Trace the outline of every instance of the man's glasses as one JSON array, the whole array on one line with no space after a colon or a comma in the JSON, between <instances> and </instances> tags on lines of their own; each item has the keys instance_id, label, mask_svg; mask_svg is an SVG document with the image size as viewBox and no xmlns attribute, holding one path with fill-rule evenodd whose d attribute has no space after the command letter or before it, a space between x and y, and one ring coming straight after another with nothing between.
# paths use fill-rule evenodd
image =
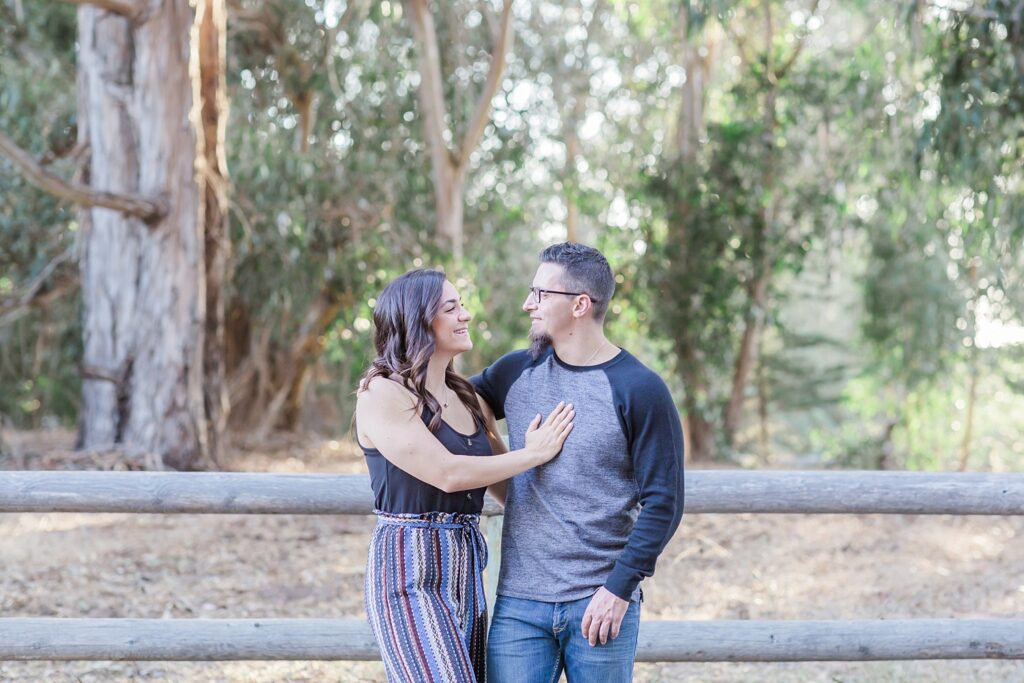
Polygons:
<instances>
[{"instance_id":1,"label":"man's glasses","mask_svg":"<svg viewBox=\"0 0 1024 683\"><path fill-rule=\"evenodd\" d=\"M572 296L577 296L586 294L591 300L593 302L598 302L598 299L596 299L585 292L570 292L553 290L536 287L530 287L531 298L534 303L540 304L544 294L556 294Z\"/></svg>"}]
</instances>

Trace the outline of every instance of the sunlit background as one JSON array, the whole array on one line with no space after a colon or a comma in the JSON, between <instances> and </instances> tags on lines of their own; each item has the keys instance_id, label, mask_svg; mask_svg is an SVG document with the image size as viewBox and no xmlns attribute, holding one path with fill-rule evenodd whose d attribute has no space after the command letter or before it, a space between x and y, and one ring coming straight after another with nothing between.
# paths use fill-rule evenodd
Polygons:
<instances>
[{"instance_id":1,"label":"sunlit background","mask_svg":"<svg viewBox=\"0 0 1024 683\"><path fill-rule=\"evenodd\" d=\"M458 362L468 374L523 343L528 322L520 307L542 246L569 238L601 247L618 273L619 290L609 313L609 336L657 370L670 385L686 424L691 459L755 466L1008 470L1024 468L1024 341L1021 237L1024 46L1019 12L1009 0L692 2L648 1L514 2L507 60L477 145L461 149L489 71L502 3L455 0L432 5L441 60L444 144L466 155L460 258L450 238L437 232L436 187L422 102L418 44L405 5L395 2L234 0L228 3L228 156L232 254L226 304L226 359L235 434L263 425L286 356L311 310L326 298L340 305L319 330L300 380L271 427L348 440L355 383L370 358L373 298L390 278L414 266L444 267L473 313L474 350ZM7 428L74 427L80 407L81 307L72 255L79 238L74 209L31 187L0 157L0 410ZM75 7L0 0L0 128L64 178L75 174Z\"/></svg>"}]
</instances>

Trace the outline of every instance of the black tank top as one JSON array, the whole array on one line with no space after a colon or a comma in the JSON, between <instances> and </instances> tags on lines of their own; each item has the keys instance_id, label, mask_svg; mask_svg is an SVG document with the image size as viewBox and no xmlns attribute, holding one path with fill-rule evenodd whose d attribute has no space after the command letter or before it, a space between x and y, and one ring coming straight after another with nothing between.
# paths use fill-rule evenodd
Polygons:
<instances>
[{"instance_id":1,"label":"black tank top","mask_svg":"<svg viewBox=\"0 0 1024 683\"><path fill-rule=\"evenodd\" d=\"M390 462L375 448L367 448L359 444L366 458L375 500L375 509L393 514L419 514L429 512L446 512L466 514L476 514L482 511L485 487L461 492L447 493L410 475ZM488 456L493 454L490 444L480 423L473 434L462 434L443 421L434 435L451 453L461 455ZM428 425L434 413L425 407L420 417Z\"/></svg>"}]
</instances>

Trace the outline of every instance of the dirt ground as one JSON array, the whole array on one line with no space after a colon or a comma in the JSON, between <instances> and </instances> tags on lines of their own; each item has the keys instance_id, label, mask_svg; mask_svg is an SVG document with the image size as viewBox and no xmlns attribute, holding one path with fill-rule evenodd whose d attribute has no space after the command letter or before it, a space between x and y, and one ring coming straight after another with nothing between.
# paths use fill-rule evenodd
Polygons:
<instances>
[{"instance_id":1,"label":"dirt ground","mask_svg":"<svg viewBox=\"0 0 1024 683\"><path fill-rule=\"evenodd\" d=\"M374 520L370 517L71 514L0 514L0 614L6 617L270 618L363 616L362 587L366 543ZM969 617L1020 617L1024 612L1024 519L986 517L689 515L660 561L656 576L645 582L644 619L809 619ZM380 663L308 662L181 663L177 662L0 662L0 681L149 681L246 682L383 681ZM667 681L876 682L1024 682L1024 664L1009 661L771 664L638 664L635 680L644 683ZM235 448L225 466L233 470L292 472L363 472L362 459L345 443L308 438L288 438L255 449ZM70 433L58 432L4 433L10 454L0 457L0 469L110 468L114 461L101 454L73 455Z\"/></svg>"}]
</instances>

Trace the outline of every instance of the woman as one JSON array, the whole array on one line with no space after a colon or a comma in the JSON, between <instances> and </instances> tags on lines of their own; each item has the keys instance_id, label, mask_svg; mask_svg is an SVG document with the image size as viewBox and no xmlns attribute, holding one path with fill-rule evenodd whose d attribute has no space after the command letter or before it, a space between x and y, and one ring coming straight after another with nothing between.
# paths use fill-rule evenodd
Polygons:
<instances>
[{"instance_id":1,"label":"woman","mask_svg":"<svg viewBox=\"0 0 1024 683\"><path fill-rule=\"evenodd\" d=\"M473 347L467 324L471 319L454 287L441 272L419 269L398 277L383 290L374 309L376 358L360 383L356 413L356 435L368 462L378 521L370 546L365 583L366 610L385 664L388 681L485 681L486 619L482 572L486 562L486 546L478 527L485 487L543 463L557 455L572 428L573 407L560 404L541 425L539 414L530 426L524 449L506 453L484 413L471 384L452 370L453 357Z\"/></svg>"}]
</instances>

